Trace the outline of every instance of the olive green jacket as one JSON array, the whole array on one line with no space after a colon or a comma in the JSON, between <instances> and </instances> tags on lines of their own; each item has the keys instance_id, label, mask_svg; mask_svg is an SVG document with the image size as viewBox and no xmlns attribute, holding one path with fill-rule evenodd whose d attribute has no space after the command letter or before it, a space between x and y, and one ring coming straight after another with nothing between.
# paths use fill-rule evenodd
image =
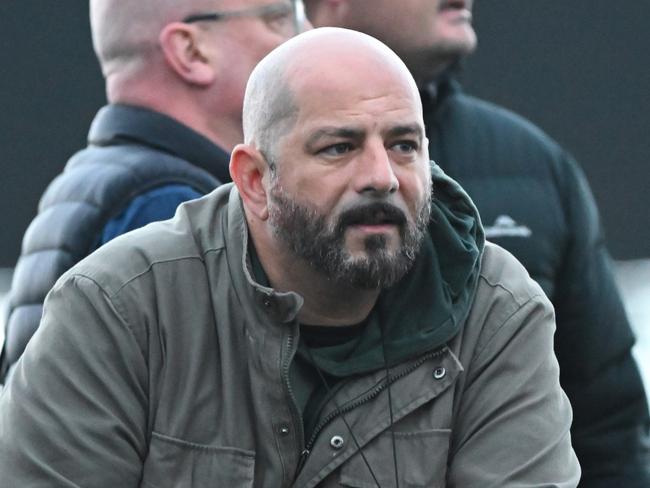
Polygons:
<instances>
[{"instance_id":1,"label":"olive green jacket","mask_svg":"<svg viewBox=\"0 0 650 488\"><path fill-rule=\"evenodd\" d=\"M182 205L173 220L148 226L112 241L61 277L46 301L44 319L0 397L0 473L2 487L250 487L377 486L395 486L395 464L401 487L576 487L580 471L570 443L571 408L558 383L558 366L552 350L554 323L552 308L541 290L509 253L489 243L476 257L476 277L467 280L467 308L445 324L442 344L390 367L393 431L384 369L356 375L344 383L322 413L316 440L306 453L301 418L293 399L288 372L298 341L297 315L303 299L295 293L278 293L253 281L247 256L247 228L238 191L228 184L204 198ZM435 167L434 186L438 203L450 194L466 198L458 186ZM451 301L459 294L444 284ZM444 222L433 222L431 230L444 228Z\"/></svg>"}]
</instances>

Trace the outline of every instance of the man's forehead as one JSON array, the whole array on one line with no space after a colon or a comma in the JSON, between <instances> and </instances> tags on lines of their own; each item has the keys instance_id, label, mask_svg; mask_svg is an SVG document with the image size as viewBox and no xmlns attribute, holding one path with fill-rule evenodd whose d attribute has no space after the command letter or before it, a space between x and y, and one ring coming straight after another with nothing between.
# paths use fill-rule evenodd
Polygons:
<instances>
[{"instance_id":1,"label":"man's forehead","mask_svg":"<svg viewBox=\"0 0 650 488\"><path fill-rule=\"evenodd\" d=\"M382 87L351 86L342 84L335 87L327 84L322 85L314 84L304 86L294 94L300 120L308 125L333 126L375 123L381 123L385 125L405 125L414 121L422 121L422 111L420 98L406 89L401 89L394 84Z\"/></svg>"},{"instance_id":2,"label":"man's forehead","mask_svg":"<svg viewBox=\"0 0 650 488\"><path fill-rule=\"evenodd\" d=\"M307 128L308 135L307 140L307 144L314 143L324 139L334 138L349 139L364 139L372 132L379 132L383 137L392 138L403 136L408 136L424 138L424 127L420 121L413 121L403 123L397 122L379 123L375 123L367 125L358 124L322 125L314 125Z\"/></svg>"},{"instance_id":3,"label":"man's forehead","mask_svg":"<svg viewBox=\"0 0 650 488\"><path fill-rule=\"evenodd\" d=\"M393 109L402 108L421 111L420 95L408 72L403 73L395 69L373 63L337 62L333 59L331 63L322 63L296 70L286 78L300 105L313 109L321 104L323 109L333 111L358 110L373 110L373 105L377 105L384 109L385 104Z\"/></svg>"},{"instance_id":4,"label":"man's forehead","mask_svg":"<svg viewBox=\"0 0 650 488\"><path fill-rule=\"evenodd\" d=\"M423 124L421 104L419 97L415 97L406 89L396 89L394 84L386 90L374 90L362 87L353 88L339 85L337 90L325 87L312 87L304 90L295 97L298 117L297 128L305 134L319 132L324 135L342 128L353 130L360 134L377 133L384 135L399 127L405 133L407 127L415 132L423 132Z\"/></svg>"}]
</instances>

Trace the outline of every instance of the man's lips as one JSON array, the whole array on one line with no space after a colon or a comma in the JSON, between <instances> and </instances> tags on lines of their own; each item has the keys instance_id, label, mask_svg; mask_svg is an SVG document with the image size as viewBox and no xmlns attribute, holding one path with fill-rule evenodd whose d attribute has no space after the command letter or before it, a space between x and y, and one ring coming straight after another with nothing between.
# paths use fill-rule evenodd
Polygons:
<instances>
[{"instance_id":1,"label":"man's lips","mask_svg":"<svg viewBox=\"0 0 650 488\"><path fill-rule=\"evenodd\" d=\"M400 209L388 204L377 204L359 208L348 212L343 216L341 224L343 226L368 225L366 226L381 225L403 225L406 221L406 216Z\"/></svg>"},{"instance_id":2,"label":"man's lips","mask_svg":"<svg viewBox=\"0 0 650 488\"><path fill-rule=\"evenodd\" d=\"M372 213L371 215L366 215L357 219L350 219L349 225L365 225L369 226L378 225L397 225L402 224L405 220L402 215L398 214L387 214L381 211Z\"/></svg>"},{"instance_id":3,"label":"man's lips","mask_svg":"<svg viewBox=\"0 0 650 488\"><path fill-rule=\"evenodd\" d=\"M444 19L448 22L455 24L459 23L464 25L472 22L472 13L471 8L472 4L471 0L443 0L440 6L438 15L440 19Z\"/></svg>"},{"instance_id":4,"label":"man's lips","mask_svg":"<svg viewBox=\"0 0 650 488\"><path fill-rule=\"evenodd\" d=\"M394 229L398 226L396 223L371 224L366 224L361 223L355 224L348 226L361 231L368 232L383 232Z\"/></svg>"},{"instance_id":5,"label":"man's lips","mask_svg":"<svg viewBox=\"0 0 650 488\"><path fill-rule=\"evenodd\" d=\"M360 223L358 224L354 224L347 227L348 231L352 233L352 235L362 236L381 235L394 235L399 233L399 227L396 223L388 224L364 224Z\"/></svg>"},{"instance_id":6,"label":"man's lips","mask_svg":"<svg viewBox=\"0 0 650 488\"><path fill-rule=\"evenodd\" d=\"M402 215L395 213L386 213L382 211L378 211L357 220L353 219L348 226L359 231L373 233L390 231L405 223Z\"/></svg>"}]
</instances>

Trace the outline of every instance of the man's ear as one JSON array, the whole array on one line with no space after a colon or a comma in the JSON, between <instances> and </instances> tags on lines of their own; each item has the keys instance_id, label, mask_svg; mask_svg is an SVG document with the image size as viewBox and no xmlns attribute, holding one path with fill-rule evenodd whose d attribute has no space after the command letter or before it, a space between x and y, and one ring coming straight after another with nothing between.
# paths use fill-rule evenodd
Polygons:
<instances>
[{"instance_id":1,"label":"man's ear","mask_svg":"<svg viewBox=\"0 0 650 488\"><path fill-rule=\"evenodd\" d=\"M189 83L201 86L210 85L214 80L216 73L215 68L210 62L203 44L205 33L196 26L180 22L173 22L165 26L160 33L159 42L166 61L176 74Z\"/></svg>"},{"instance_id":2,"label":"man's ear","mask_svg":"<svg viewBox=\"0 0 650 488\"><path fill-rule=\"evenodd\" d=\"M259 219L265 221L268 217L268 199L267 186L270 176L270 169L267 162L259 151L250 145L244 144L239 144L232 150L229 169L232 179L239 191L245 207Z\"/></svg>"}]
</instances>

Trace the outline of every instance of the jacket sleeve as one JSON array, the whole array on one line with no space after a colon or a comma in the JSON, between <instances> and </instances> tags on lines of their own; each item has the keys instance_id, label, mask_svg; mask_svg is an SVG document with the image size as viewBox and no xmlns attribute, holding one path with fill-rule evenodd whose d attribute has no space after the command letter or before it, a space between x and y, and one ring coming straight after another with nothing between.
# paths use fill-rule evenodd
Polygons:
<instances>
[{"instance_id":1,"label":"jacket sleeve","mask_svg":"<svg viewBox=\"0 0 650 488\"><path fill-rule=\"evenodd\" d=\"M115 304L90 278L70 275L57 284L46 300L44 319L0 396L0 470L3 486L10 488L31 487L138 487L147 444L147 366L144 353Z\"/></svg>"},{"instance_id":2,"label":"jacket sleeve","mask_svg":"<svg viewBox=\"0 0 650 488\"><path fill-rule=\"evenodd\" d=\"M559 384L559 372L552 346L554 319L551 305L544 296L539 295L526 301L497 323L491 318L486 321L483 334L466 368L466 376L455 416L447 484L448 488L512 488L517 487L572 488L577 486L580 475L580 469L570 440L571 407Z\"/></svg>"},{"instance_id":3,"label":"jacket sleeve","mask_svg":"<svg viewBox=\"0 0 650 488\"><path fill-rule=\"evenodd\" d=\"M566 154L560 178L568 227L571 233L554 299L558 326L555 342L558 359L561 369L561 383L572 403L574 414L572 433L574 447L583 468L582 488L602 488L614 486L637 488L650 486L649 420L646 396L637 366L631 353L634 339L615 281L610 258L607 252L596 206L585 177L576 163Z\"/></svg>"}]
</instances>

